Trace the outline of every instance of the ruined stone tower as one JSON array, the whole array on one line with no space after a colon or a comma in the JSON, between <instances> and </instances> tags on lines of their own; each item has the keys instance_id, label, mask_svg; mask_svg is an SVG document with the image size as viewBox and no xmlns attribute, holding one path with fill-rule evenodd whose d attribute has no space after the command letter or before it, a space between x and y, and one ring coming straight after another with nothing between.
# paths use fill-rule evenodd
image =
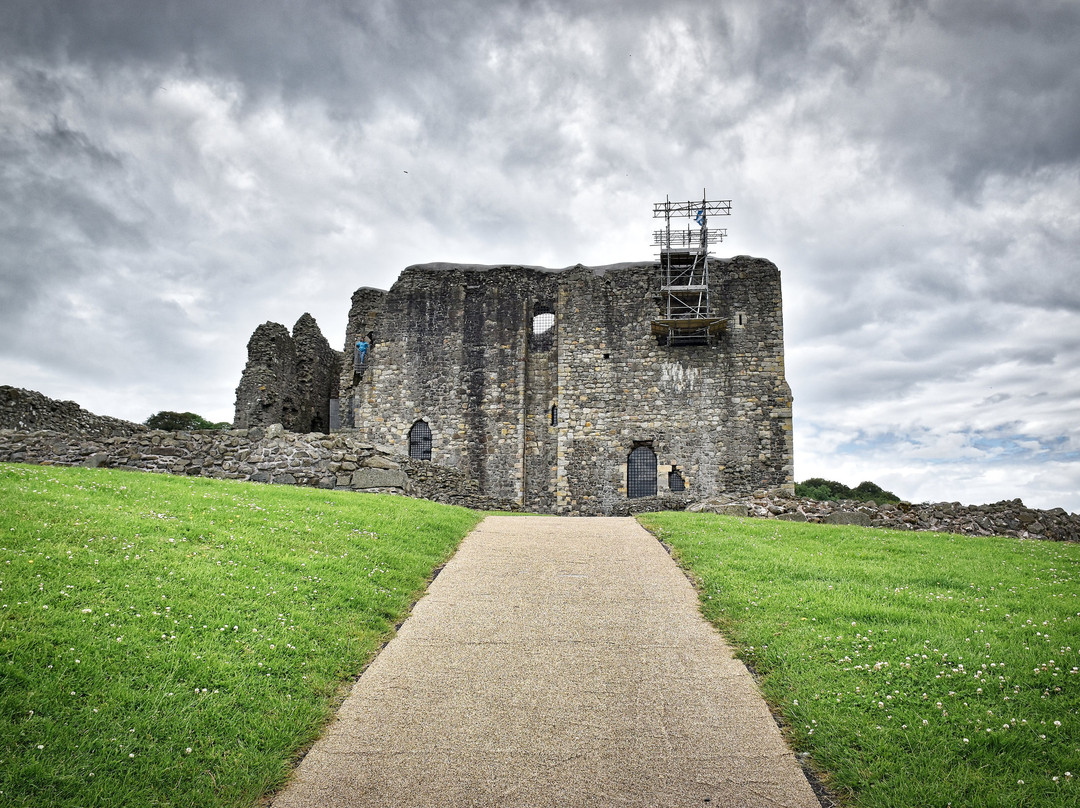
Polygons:
<instances>
[{"instance_id":1,"label":"ruined stone tower","mask_svg":"<svg viewBox=\"0 0 1080 808\"><path fill-rule=\"evenodd\" d=\"M709 282L715 334L678 343L656 333L653 325L662 312L655 262L552 270L533 267L430 264L408 267L388 292L362 288L354 295L346 342L347 351L359 340L371 344L363 361L344 362L340 399L341 425L418 458L467 470L485 492L535 510L562 513L604 513L631 497L679 493L693 499L765 489L793 489L791 394L785 379L780 276L769 261L742 256L714 262Z\"/></svg>"},{"instance_id":2,"label":"ruined stone tower","mask_svg":"<svg viewBox=\"0 0 1080 808\"><path fill-rule=\"evenodd\" d=\"M597 267L575 266L560 270L514 265L489 266L435 263L407 267L389 291L361 288L353 295L343 355L331 351L307 314L289 336L283 325L260 325L249 344L249 361L237 393L236 426L279 422L295 431L345 429L412 458L464 471L484 495L531 510L558 513L610 513L634 499L657 497L677 502L779 489L793 494L792 395L785 379L781 283L777 266L760 258L713 259L708 248L727 232L709 227L708 216L730 215L730 201L658 202L653 215L666 223L653 237L659 260ZM672 229L673 217L693 220L684 230Z\"/></svg>"}]
</instances>

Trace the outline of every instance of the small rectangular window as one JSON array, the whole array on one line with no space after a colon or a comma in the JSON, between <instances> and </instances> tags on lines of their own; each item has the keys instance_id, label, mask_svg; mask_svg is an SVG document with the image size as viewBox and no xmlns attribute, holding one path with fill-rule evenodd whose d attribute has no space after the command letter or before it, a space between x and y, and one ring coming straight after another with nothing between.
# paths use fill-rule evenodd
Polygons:
<instances>
[{"instance_id":1,"label":"small rectangular window","mask_svg":"<svg viewBox=\"0 0 1080 808\"><path fill-rule=\"evenodd\" d=\"M685 491L685 481L680 471L676 468L672 468L668 475L668 486L670 491L674 493L681 493Z\"/></svg>"}]
</instances>

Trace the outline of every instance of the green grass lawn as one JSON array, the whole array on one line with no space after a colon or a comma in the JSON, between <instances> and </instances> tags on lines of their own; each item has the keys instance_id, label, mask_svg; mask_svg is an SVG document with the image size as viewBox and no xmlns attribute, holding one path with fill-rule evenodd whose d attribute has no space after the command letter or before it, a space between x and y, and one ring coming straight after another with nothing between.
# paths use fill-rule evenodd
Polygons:
<instances>
[{"instance_id":1,"label":"green grass lawn","mask_svg":"<svg viewBox=\"0 0 1080 808\"><path fill-rule=\"evenodd\" d=\"M640 520L667 543L699 583L703 610L758 675L767 698L785 717L793 747L810 753L828 785L846 801L859 806L1078 806L1080 796L1080 545L993 537L983 538L742 519L701 514L644 514Z\"/></svg>"},{"instance_id":2,"label":"green grass lawn","mask_svg":"<svg viewBox=\"0 0 1080 808\"><path fill-rule=\"evenodd\" d=\"M435 567L447 559L480 516L471 511L403 498L113 471L0 464L0 806L247 806L283 781L297 752L314 740L332 709L343 682L359 673L419 596Z\"/></svg>"}]
</instances>

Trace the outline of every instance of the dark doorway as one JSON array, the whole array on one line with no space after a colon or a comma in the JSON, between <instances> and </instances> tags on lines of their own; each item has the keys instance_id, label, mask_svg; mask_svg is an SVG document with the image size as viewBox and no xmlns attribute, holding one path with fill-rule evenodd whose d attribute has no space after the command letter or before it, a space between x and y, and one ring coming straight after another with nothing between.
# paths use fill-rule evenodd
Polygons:
<instances>
[{"instance_id":1,"label":"dark doorway","mask_svg":"<svg viewBox=\"0 0 1080 808\"><path fill-rule=\"evenodd\" d=\"M410 430L409 437L409 454L410 458L422 460L431 460L432 454L432 433L427 423L421 420L415 423Z\"/></svg>"},{"instance_id":2,"label":"dark doorway","mask_svg":"<svg viewBox=\"0 0 1080 808\"><path fill-rule=\"evenodd\" d=\"M650 446L638 446L632 450L628 457L627 464L627 498L634 498L657 495L657 457Z\"/></svg>"}]
</instances>

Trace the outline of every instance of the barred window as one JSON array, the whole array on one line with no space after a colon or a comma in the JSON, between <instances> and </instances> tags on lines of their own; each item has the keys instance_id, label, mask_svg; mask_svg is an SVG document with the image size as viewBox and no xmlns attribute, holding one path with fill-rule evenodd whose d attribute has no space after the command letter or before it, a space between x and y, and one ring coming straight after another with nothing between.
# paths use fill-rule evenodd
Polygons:
<instances>
[{"instance_id":1,"label":"barred window","mask_svg":"<svg viewBox=\"0 0 1080 808\"><path fill-rule=\"evenodd\" d=\"M632 450L628 457L627 464L627 498L634 498L657 495L657 457L650 446L638 446Z\"/></svg>"},{"instance_id":2,"label":"barred window","mask_svg":"<svg viewBox=\"0 0 1080 808\"><path fill-rule=\"evenodd\" d=\"M681 473L678 469L673 467L668 475L668 486L670 491L674 493L680 493L686 491L685 481Z\"/></svg>"},{"instance_id":3,"label":"barred window","mask_svg":"<svg viewBox=\"0 0 1080 808\"><path fill-rule=\"evenodd\" d=\"M538 306L533 318L530 339L532 349L538 351L546 351L553 347L555 332L555 314L546 306Z\"/></svg>"},{"instance_id":4,"label":"barred window","mask_svg":"<svg viewBox=\"0 0 1080 808\"><path fill-rule=\"evenodd\" d=\"M409 435L409 457L414 459L425 460L431 460L432 454L432 433L427 423L422 420L415 422L410 430Z\"/></svg>"}]
</instances>

